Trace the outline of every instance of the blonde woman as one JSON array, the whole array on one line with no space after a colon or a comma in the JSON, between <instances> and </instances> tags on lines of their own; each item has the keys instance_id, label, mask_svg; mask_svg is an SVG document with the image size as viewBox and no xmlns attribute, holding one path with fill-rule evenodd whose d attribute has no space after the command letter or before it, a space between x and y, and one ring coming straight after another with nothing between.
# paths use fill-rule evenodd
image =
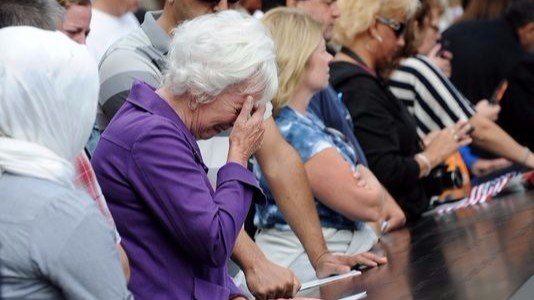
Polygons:
<instances>
[{"instance_id":1,"label":"blonde woman","mask_svg":"<svg viewBox=\"0 0 534 300\"><path fill-rule=\"evenodd\" d=\"M471 127L467 122L461 122L441 131L432 139L428 139L424 148L417 136L415 122L403 104L388 90L378 72L381 66L388 64L399 47L404 46L404 36L405 22L413 15L418 7L419 0L363 0L357 1L341 0L337 2L343 13L338 20L334 32L334 39L343 46L331 66L331 83L338 92L342 93L342 97L349 110L354 121L354 128L369 162L370 168L403 209L409 221L417 219L429 204L429 198L424 191L421 179L429 174L431 170L461 146L470 143L471 139L467 133Z\"/></svg>"},{"instance_id":2,"label":"blonde woman","mask_svg":"<svg viewBox=\"0 0 534 300\"><path fill-rule=\"evenodd\" d=\"M369 170L359 165L354 149L339 132L334 132L325 127L322 121L308 109L311 98L317 92L327 87L328 81L329 63L332 57L326 50L322 27L320 23L298 10L286 8L277 8L266 14L262 21L270 30L277 46L277 63L280 71L279 78L279 89L273 101L273 106L276 123L282 135L298 152L303 160L307 176L314 195L324 235L329 251L347 254L352 254L368 251L377 240L376 234L363 222L368 221L378 221L381 212L384 191L379 183ZM291 231L282 214L275 204L272 194L259 167L255 165L255 172L268 198L268 204L257 206L256 225L261 229L256 237L256 241L270 259L293 270L302 282L315 278L313 267L316 262L310 261L296 235ZM353 256L353 264L362 263L372 266L385 262L385 258L378 257L368 252L358 256Z\"/></svg>"}]
</instances>

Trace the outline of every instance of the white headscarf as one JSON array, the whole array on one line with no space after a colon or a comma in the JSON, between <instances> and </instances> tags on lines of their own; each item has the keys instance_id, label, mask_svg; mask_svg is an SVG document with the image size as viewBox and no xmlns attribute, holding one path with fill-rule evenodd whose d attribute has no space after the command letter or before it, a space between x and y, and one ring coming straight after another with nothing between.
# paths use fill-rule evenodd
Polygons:
<instances>
[{"instance_id":1,"label":"white headscarf","mask_svg":"<svg viewBox=\"0 0 534 300\"><path fill-rule=\"evenodd\" d=\"M99 84L96 64L84 46L76 44L62 33L42 30L33 27L19 26L0 29L0 176L5 172L51 180L72 187L73 169L72 162L74 157L81 152L88 139L95 118Z\"/></svg>"}]
</instances>

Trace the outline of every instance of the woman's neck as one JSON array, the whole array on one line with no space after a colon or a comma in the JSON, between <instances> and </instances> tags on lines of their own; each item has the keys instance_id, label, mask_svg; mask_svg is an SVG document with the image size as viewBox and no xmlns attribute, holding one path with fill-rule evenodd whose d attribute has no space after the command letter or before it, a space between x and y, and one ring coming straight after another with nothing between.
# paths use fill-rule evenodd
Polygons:
<instances>
[{"instance_id":1,"label":"woman's neck","mask_svg":"<svg viewBox=\"0 0 534 300\"><path fill-rule=\"evenodd\" d=\"M302 86L302 84L300 84L295 90L293 94L289 103L290 108L291 107L300 113L304 115L308 114L307 113L307 109L312 98L315 92Z\"/></svg>"},{"instance_id":2,"label":"woman's neck","mask_svg":"<svg viewBox=\"0 0 534 300\"><path fill-rule=\"evenodd\" d=\"M120 8L113 4L103 0L93 0L92 3L92 8L96 9L107 14L117 17L121 17L123 15L128 12L120 10Z\"/></svg>"},{"instance_id":3,"label":"woman's neck","mask_svg":"<svg viewBox=\"0 0 534 300\"><path fill-rule=\"evenodd\" d=\"M169 9L169 10L165 9L156 21L157 24L167 33L172 37L172 31L177 25L182 23L182 20L177 20L174 16L173 10Z\"/></svg>"},{"instance_id":4,"label":"woman's neck","mask_svg":"<svg viewBox=\"0 0 534 300\"><path fill-rule=\"evenodd\" d=\"M350 45L343 46L356 54L362 61L366 66L373 70L375 70L376 65L376 61L373 54L368 50L367 50L365 45L366 41L361 38L356 40ZM355 63L359 63L357 60L346 54L338 52L334 58L334 61L345 61Z\"/></svg>"},{"instance_id":5,"label":"woman's neck","mask_svg":"<svg viewBox=\"0 0 534 300\"><path fill-rule=\"evenodd\" d=\"M191 109L189 109L188 104L189 100L182 96L175 96L167 89L163 87L155 91L173 110L180 118L187 128L191 131L192 127L193 114L191 113Z\"/></svg>"}]
</instances>

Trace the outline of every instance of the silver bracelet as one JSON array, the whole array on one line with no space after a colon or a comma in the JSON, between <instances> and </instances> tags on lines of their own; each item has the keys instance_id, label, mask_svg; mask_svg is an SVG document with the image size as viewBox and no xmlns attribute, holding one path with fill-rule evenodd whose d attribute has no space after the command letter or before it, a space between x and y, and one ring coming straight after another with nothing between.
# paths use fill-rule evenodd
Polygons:
<instances>
[{"instance_id":1,"label":"silver bracelet","mask_svg":"<svg viewBox=\"0 0 534 300\"><path fill-rule=\"evenodd\" d=\"M419 157L420 159L427 168L427 171L422 175L425 177L429 175L431 171L432 167L430 161L425 155L421 153L417 153L415 156L416 158Z\"/></svg>"},{"instance_id":2,"label":"silver bracelet","mask_svg":"<svg viewBox=\"0 0 534 300\"><path fill-rule=\"evenodd\" d=\"M524 157L522 161L522 165L526 165L528 158L531 153L530 149L527 147L523 147L525 148L525 152Z\"/></svg>"}]
</instances>

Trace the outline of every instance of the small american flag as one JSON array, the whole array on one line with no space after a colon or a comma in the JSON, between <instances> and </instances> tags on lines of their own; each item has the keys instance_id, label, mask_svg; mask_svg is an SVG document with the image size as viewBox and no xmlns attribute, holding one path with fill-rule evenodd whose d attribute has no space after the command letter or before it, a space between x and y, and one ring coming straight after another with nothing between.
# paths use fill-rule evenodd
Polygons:
<instances>
[{"instance_id":1,"label":"small american flag","mask_svg":"<svg viewBox=\"0 0 534 300\"><path fill-rule=\"evenodd\" d=\"M469 196L456 202L441 205L430 211L424 214L425 215L433 213L438 215L449 213L458 209L466 207L471 206L488 201L493 197L503 190L506 185L511 179L519 174L519 172L511 172L500 176L494 179L482 183L472 187L471 191Z\"/></svg>"}]
</instances>

